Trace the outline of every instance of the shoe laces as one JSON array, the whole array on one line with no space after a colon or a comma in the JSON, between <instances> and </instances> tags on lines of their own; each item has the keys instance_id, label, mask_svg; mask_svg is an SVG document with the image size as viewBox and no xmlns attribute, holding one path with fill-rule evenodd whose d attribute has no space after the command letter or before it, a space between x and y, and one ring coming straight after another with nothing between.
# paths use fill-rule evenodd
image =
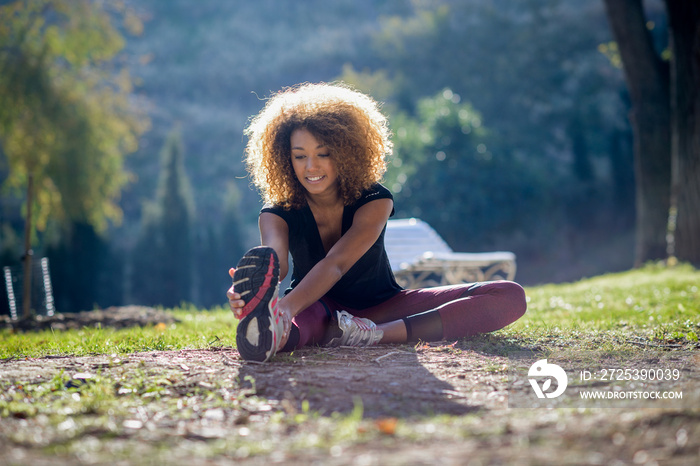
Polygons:
<instances>
[{"instance_id":1,"label":"shoe laces","mask_svg":"<svg viewBox=\"0 0 700 466\"><path fill-rule=\"evenodd\" d=\"M345 311L338 311L338 323L339 327L343 332L340 342L340 346L368 346L377 344L383 335L383 331L377 328L376 324L367 318L362 318L354 316Z\"/></svg>"}]
</instances>

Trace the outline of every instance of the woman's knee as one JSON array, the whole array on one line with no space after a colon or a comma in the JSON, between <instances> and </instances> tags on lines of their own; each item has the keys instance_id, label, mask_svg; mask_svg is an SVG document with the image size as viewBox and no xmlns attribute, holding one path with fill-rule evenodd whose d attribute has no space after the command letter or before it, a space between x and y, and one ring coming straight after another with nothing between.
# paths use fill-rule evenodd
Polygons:
<instances>
[{"instance_id":1,"label":"woman's knee","mask_svg":"<svg viewBox=\"0 0 700 466\"><path fill-rule=\"evenodd\" d=\"M524 289L520 284L510 281L501 281L503 296L507 298L509 303L508 307L511 311L516 319L520 318L525 314L527 307L527 298Z\"/></svg>"},{"instance_id":2,"label":"woman's knee","mask_svg":"<svg viewBox=\"0 0 700 466\"><path fill-rule=\"evenodd\" d=\"M513 322L525 314L527 306L527 301L525 291L521 285L512 281L500 280L477 284L480 288L479 293L484 294L488 294L498 299L498 307L508 312L512 317Z\"/></svg>"}]
</instances>

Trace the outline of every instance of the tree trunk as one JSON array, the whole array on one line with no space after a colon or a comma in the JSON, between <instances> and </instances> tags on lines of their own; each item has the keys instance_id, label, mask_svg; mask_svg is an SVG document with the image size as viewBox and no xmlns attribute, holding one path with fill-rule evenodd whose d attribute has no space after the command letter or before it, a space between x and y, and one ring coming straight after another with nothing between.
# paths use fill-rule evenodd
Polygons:
<instances>
[{"instance_id":1,"label":"tree trunk","mask_svg":"<svg viewBox=\"0 0 700 466\"><path fill-rule=\"evenodd\" d=\"M23 293L23 309L22 318L27 319L32 318L31 307L32 260L31 240L32 224L33 185L33 176L30 171L28 176L27 187L27 209L25 225L25 239L24 268Z\"/></svg>"},{"instance_id":2,"label":"tree trunk","mask_svg":"<svg viewBox=\"0 0 700 466\"><path fill-rule=\"evenodd\" d=\"M630 118L634 133L637 222L636 226L637 242L635 252L635 264L639 266L646 261L666 258L666 238L670 201L671 169L670 136L670 106L668 69L655 50L647 27L641 0L605 0L607 15L620 52L632 104Z\"/></svg>"},{"instance_id":3,"label":"tree trunk","mask_svg":"<svg viewBox=\"0 0 700 466\"><path fill-rule=\"evenodd\" d=\"M671 252L680 260L700 265L700 3L686 0L666 0L671 32L672 57L671 66L671 100L672 122L671 130L672 168L672 206L676 216L676 225L675 234L670 237Z\"/></svg>"}]
</instances>

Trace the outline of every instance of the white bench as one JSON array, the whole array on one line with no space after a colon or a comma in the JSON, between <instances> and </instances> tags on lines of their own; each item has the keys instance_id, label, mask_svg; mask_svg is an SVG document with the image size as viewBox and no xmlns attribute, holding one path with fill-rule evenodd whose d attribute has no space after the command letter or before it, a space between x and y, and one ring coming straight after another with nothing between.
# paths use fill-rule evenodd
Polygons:
<instances>
[{"instance_id":1,"label":"white bench","mask_svg":"<svg viewBox=\"0 0 700 466\"><path fill-rule=\"evenodd\" d=\"M392 270L399 284L406 288L420 288L443 285L495 280L511 280L515 277L516 268L515 253L501 251L495 252L473 253L454 252L450 247L429 224L417 218L388 220L385 238L385 245Z\"/></svg>"}]
</instances>

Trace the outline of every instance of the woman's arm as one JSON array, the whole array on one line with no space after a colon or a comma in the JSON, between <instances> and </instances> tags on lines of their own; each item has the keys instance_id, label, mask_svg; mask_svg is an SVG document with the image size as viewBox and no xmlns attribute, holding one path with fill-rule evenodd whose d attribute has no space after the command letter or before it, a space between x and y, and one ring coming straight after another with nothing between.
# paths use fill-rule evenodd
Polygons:
<instances>
[{"instance_id":1,"label":"woman's arm","mask_svg":"<svg viewBox=\"0 0 700 466\"><path fill-rule=\"evenodd\" d=\"M328 252L325 258L317 263L292 291L278 302L279 308L293 317L302 311L325 295L342 277L370 248L378 239L392 211L393 203L392 199L377 199L366 204L358 209L353 219L353 224L349 229ZM274 248L279 253L274 244L282 244L275 232L269 233L262 230L268 227L261 222L261 232L263 239L263 244ZM288 237L286 237L284 253L288 252Z\"/></svg>"},{"instance_id":2,"label":"woman's arm","mask_svg":"<svg viewBox=\"0 0 700 466\"><path fill-rule=\"evenodd\" d=\"M261 244L272 247L278 255L280 270L279 282L288 274L288 227L285 221L280 217L272 213L262 212L259 218L259 227L261 234ZM245 301L241 298L240 294L236 292L232 284L227 293L230 307L235 317L240 319L242 310L245 305ZM236 269L230 268L229 273L232 279Z\"/></svg>"},{"instance_id":3,"label":"woman's arm","mask_svg":"<svg viewBox=\"0 0 700 466\"><path fill-rule=\"evenodd\" d=\"M261 245L265 246L272 247L278 255L280 270L279 280L282 281L287 275L289 268L288 260L289 252L289 230L286 221L279 216L270 212L262 212L259 217L259 229L261 237Z\"/></svg>"}]
</instances>

